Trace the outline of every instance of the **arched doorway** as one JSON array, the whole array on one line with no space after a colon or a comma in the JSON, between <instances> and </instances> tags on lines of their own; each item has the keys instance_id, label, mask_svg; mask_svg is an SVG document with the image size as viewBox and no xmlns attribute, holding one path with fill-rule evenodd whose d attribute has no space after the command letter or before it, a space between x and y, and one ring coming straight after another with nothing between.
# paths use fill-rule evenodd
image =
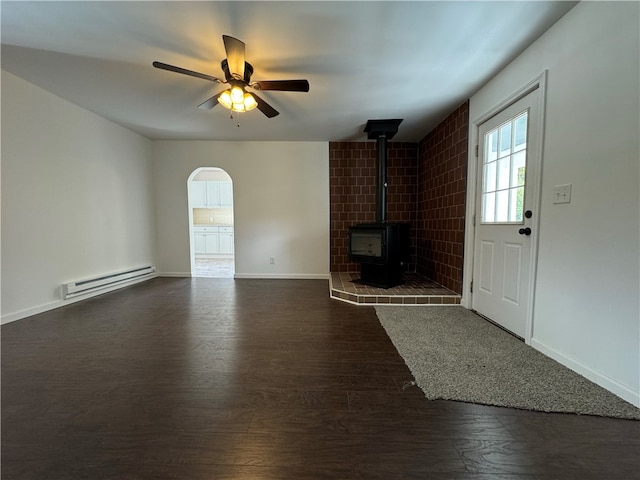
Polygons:
<instances>
[{"instance_id":1,"label":"arched doorway","mask_svg":"<svg viewBox=\"0 0 640 480\"><path fill-rule=\"evenodd\" d=\"M231 177L222 169L213 167L204 167L196 169L189 177L188 182L190 240L191 250L191 276L198 277L233 278L235 273L234 250L234 222L233 199L233 186Z\"/></svg>"}]
</instances>

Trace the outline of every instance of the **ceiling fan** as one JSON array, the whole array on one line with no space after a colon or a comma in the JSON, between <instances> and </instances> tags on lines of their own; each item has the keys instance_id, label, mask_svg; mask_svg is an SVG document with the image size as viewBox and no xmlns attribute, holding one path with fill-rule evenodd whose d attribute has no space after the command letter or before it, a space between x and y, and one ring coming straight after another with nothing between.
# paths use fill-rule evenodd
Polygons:
<instances>
[{"instance_id":1,"label":"ceiling fan","mask_svg":"<svg viewBox=\"0 0 640 480\"><path fill-rule=\"evenodd\" d=\"M219 103L231 110L237 112L243 112L258 108L263 114L269 118L277 116L279 112L257 95L246 91L247 87L256 90L309 92L309 82L305 80L280 80L250 81L253 73L253 66L245 61L245 45L242 41L227 35L222 35L227 57L221 61L221 67L225 75L223 79L157 61L152 62L154 67L165 70L183 74L221 84L229 84L229 88L211 97L197 107L201 109L211 109Z\"/></svg>"}]
</instances>

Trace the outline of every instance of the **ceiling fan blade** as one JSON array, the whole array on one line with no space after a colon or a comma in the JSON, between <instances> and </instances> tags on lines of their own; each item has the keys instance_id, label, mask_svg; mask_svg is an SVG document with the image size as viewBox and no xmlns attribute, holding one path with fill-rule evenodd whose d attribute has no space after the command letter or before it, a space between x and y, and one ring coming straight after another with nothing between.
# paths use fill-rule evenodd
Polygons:
<instances>
[{"instance_id":1,"label":"ceiling fan blade","mask_svg":"<svg viewBox=\"0 0 640 480\"><path fill-rule=\"evenodd\" d=\"M221 92L211 97L197 107L197 108L205 110L210 110L218 104L218 97L223 93Z\"/></svg>"},{"instance_id":2,"label":"ceiling fan blade","mask_svg":"<svg viewBox=\"0 0 640 480\"><path fill-rule=\"evenodd\" d=\"M280 114L279 112L257 95L254 93L250 93L255 99L257 103L257 107L263 114L269 118L272 118Z\"/></svg>"},{"instance_id":3,"label":"ceiling fan blade","mask_svg":"<svg viewBox=\"0 0 640 480\"><path fill-rule=\"evenodd\" d=\"M231 74L238 79L242 80L244 78L245 60L245 44L241 41L233 37L226 35L222 35L227 57L228 65Z\"/></svg>"},{"instance_id":4,"label":"ceiling fan blade","mask_svg":"<svg viewBox=\"0 0 640 480\"><path fill-rule=\"evenodd\" d=\"M261 90L290 91L301 92L309 92L309 82L306 80L275 80L273 81L261 81L255 82L250 85L253 88Z\"/></svg>"},{"instance_id":5,"label":"ceiling fan blade","mask_svg":"<svg viewBox=\"0 0 640 480\"><path fill-rule=\"evenodd\" d=\"M156 68L187 75L194 77L203 79L218 83L225 83L224 80L205 74L175 66L156 61L154 61L152 65Z\"/></svg>"}]
</instances>

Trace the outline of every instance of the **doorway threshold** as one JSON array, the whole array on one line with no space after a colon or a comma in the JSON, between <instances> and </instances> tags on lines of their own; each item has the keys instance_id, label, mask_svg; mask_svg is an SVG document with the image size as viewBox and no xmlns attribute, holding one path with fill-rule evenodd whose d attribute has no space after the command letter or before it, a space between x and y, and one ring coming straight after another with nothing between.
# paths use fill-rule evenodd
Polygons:
<instances>
[{"instance_id":1,"label":"doorway threshold","mask_svg":"<svg viewBox=\"0 0 640 480\"><path fill-rule=\"evenodd\" d=\"M403 275L404 283L388 289L370 286L358 282L361 277L358 273L335 272L330 274L330 298L358 305L376 305L383 304L406 305L460 305L461 295L456 293L418 273L407 273Z\"/></svg>"}]
</instances>

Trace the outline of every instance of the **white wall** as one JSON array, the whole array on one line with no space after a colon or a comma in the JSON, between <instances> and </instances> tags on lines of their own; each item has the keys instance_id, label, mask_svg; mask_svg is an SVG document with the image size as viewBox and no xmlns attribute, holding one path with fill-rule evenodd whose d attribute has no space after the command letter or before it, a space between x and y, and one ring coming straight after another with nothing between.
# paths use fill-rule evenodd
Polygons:
<instances>
[{"instance_id":1,"label":"white wall","mask_svg":"<svg viewBox=\"0 0 640 480\"><path fill-rule=\"evenodd\" d=\"M544 70L548 70L545 137L540 217L538 270L535 291L532 345L640 407L640 254L639 193L640 72L639 3L582 2L575 7L527 50L470 99L470 118L472 122ZM571 204L552 204L554 185L573 184Z\"/></svg>"},{"instance_id":2,"label":"white wall","mask_svg":"<svg viewBox=\"0 0 640 480\"><path fill-rule=\"evenodd\" d=\"M1 196L2 260L1 264L2 288L2 321L8 321L61 305L61 283L152 263L154 238L151 168L151 142L140 136L3 71L2 76L2 173Z\"/></svg>"},{"instance_id":3,"label":"white wall","mask_svg":"<svg viewBox=\"0 0 640 480\"><path fill-rule=\"evenodd\" d=\"M234 204L235 266L236 278L249 277L274 278L327 278L329 271L329 191L328 142L239 142L209 141L156 141L153 146L154 178L157 236L157 264L160 275L190 275L190 256L187 178L198 167L220 167L230 175L233 182ZM276 258L275 264L268 263L271 256Z\"/></svg>"}]
</instances>

